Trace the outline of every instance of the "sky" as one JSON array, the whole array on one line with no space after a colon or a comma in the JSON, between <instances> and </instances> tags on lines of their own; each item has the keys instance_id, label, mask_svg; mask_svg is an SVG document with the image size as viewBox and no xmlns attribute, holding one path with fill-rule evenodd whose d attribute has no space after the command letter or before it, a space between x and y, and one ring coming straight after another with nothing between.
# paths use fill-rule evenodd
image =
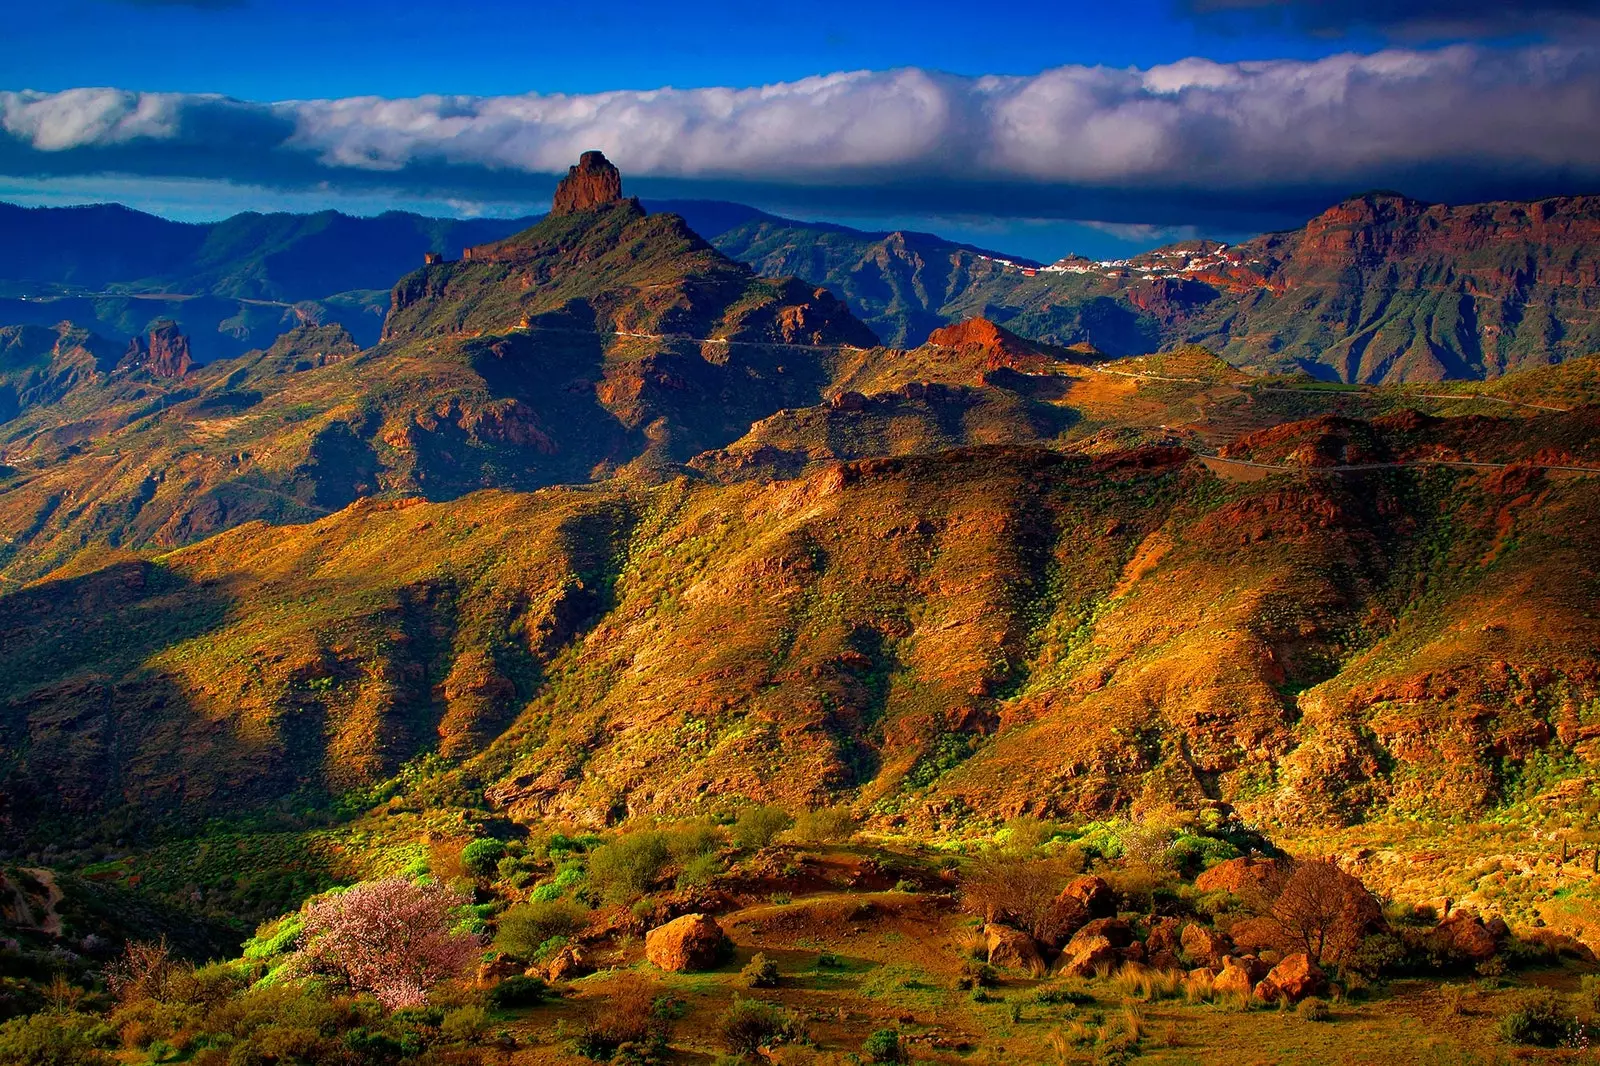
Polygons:
<instances>
[{"instance_id":1,"label":"sky","mask_svg":"<svg viewBox=\"0 0 1600 1066\"><path fill-rule=\"evenodd\" d=\"M602 148L623 170L627 191L644 196L733 199L784 214L879 229L921 228L1044 260L1072 252L1107 257L1194 235L1231 238L1294 225L1345 195L1380 187L1450 202L1600 191L1600 0L1126 0L1122 3L814 0L806 4L355 0L0 0L0 198L33 205L115 200L176 218L215 218L241 210L417 210L433 214L523 215L545 207L556 175L585 148Z\"/></svg>"}]
</instances>

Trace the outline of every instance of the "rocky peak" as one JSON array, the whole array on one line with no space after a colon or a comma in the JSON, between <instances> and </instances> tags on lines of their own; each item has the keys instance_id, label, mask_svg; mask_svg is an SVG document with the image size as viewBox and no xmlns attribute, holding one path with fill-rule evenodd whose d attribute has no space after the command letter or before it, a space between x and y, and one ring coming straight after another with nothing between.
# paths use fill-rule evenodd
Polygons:
<instances>
[{"instance_id":1,"label":"rocky peak","mask_svg":"<svg viewBox=\"0 0 1600 1066\"><path fill-rule=\"evenodd\" d=\"M190 353L189 340L180 330L175 322L167 321L154 324L147 335L138 335L131 339L128 347L118 365L120 369L133 370L143 369L156 377L173 378L182 377L193 365Z\"/></svg>"},{"instance_id":2,"label":"rocky peak","mask_svg":"<svg viewBox=\"0 0 1600 1066\"><path fill-rule=\"evenodd\" d=\"M557 186L550 215L565 215L588 210L622 200L621 176L617 168L607 160L601 151L591 150L583 153L578 163L570 168L566 176Z\"/></svg>"}]
</instances>

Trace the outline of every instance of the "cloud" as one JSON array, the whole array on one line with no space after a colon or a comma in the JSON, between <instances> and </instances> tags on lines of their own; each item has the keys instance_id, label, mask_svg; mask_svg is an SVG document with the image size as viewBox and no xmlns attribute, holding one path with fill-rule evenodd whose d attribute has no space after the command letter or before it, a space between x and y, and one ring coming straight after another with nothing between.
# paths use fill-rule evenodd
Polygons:
<instances>
[{"instance_id":1,"label":"cloud","mask_svg":"<svg viewBox=\"0 0 1600 1066\"><path fill-rule=\"evenodd\" d=\"M1527 36L1588 27L1600 17L1600 0L1524 0L1514 4L1503 0L1177 0L1177 9L1193 17L1240 28L1279 27L1312 33L1341 35L1371 30L1401 38L1441 40Z\"/></svg>"},{"instance_id":2,"label":"cloud","mask_svg":"<svg viewBox=\"0 0 1600 1066\"><path fill-rule=\"evenodd\" d=\"M1206 211L1285 217L1360 189L1385 186L1440 199L1485 198L1600 189L1600 51L1580 45L1547 45L1505 49L1461 45L1433 50L1396 49L1318 59L1223 63L1198 58L1147 69L1066 66L1030 76L961 77L916 69L838 73L763 87L612 92L583 95L369 97L256 104L207 95L139 93L116 89L0 93L0 174L46 176L102 173L216 179L269 186L420 189L461 200L536 199L581 151L598 146L619 164L632 190L655 196L718 195L761 202L1173 224L1196 221Z\"/></svg>"}]
</instances>

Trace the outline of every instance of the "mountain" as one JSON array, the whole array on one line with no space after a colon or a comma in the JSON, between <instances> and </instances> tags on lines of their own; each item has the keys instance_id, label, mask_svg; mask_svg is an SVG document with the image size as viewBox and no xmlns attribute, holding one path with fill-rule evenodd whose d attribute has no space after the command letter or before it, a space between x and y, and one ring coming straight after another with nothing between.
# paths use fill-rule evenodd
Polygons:
<instances>
[{"instance_id":1,"label":"mountain","mask_svg":"<svg viewBox=\"0 0 1600 1066\"><path fill-rule=\"evenodd\" d=\"M621 196L546 218L518 235L418 269L395 284L382 343L365 349L340 327L304 325L263 350L180 370L174 329L162 324L134 344L135 356L109 367L48 353L115 350L74 328L22 330L14 416L0 423L0 460L15 474L0 493L0 568L13 577L36 576L106 549L174 547L247 521L304 522L376 493L445 499L489 487L524 489L585 481L620 469L661 477L700 452L730 443L772 412L817 402L840 350L876 343L870 331L825 291L793 279L767 280L716 252L673 215L650 215ZM42 388L35 378L51 380L49 405L21 400Z\"/></svg>"},{"instance_id":2,"label":"mountain","mask_svg":"<svg viewBox=\"0 0 1600 1066\"><path fill-rule=\"evenodd\" d=\"M1599 269L1600 197L1570 197L1527 203L1504 202L1453 207L1378 193L1351 198L1294 231L1267 235L1230 248L1204 241L1186 242L1110 264L1070 257L1043 268L916 234L869 235L818 231L777 220L753 220L717 236L717 247L764 270L800 271L829 285L890 342L913 347L941 324L984 315L1027 337L1063 345L1086 343L1110 355L1134 355L1187 344L1205 344L1238 366L1266 372L1304 371L1330 380L1368 382L1491 377L1521 366L1559 361L1600 347L1590 295Z\"/></svg>"}]
</instances>

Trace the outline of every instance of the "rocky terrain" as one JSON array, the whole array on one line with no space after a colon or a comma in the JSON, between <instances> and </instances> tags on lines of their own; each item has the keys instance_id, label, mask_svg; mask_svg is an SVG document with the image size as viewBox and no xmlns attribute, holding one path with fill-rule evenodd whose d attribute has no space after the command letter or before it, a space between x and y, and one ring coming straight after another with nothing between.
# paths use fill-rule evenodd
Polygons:
<instances>
[{"instance_id":1,"label":"rocky terrain","mask_svg":"<svg viewBox=\"0 0 1600 1066\"><path fill-rule=\"evenodd\" d=\"M644 211L603 156L588 152L557 189L553 214L520 232L417 265L392 285L381 340L365 347L339 326L304 326L240 357L198 360L180 323L159 321L124 344L71 324L0 329L0 900L20 975L0 974L0 1016L42 1013L53 976L111 1021L103 1033L65 1007L30 1027L135 1061L290 1061L273 1041L299 1041L301 1061L558 1061L727 1054L838 1052L956 1061L977 1048L1070 1060L1220 1044L1234 1022L1314 1056L1331 1053L1303 1001L1418 1056L1419 1013L1449 974L1557 988L1561 1040L1593 1035L1583 979L1600 936L1595 780L1600 707L1600 363L1594 355L1501 360L1491 380L1354 385L1246 371L1197 345L1120 358L974 316L889 347L827 287L763 274L705 242L681 216ZM1508 307L1510 278L1552 306L1593 286L1581 256L1506 268L1517 233L1582 244L1572 204L1505 218L1368 196L1300 231L1232 249L1200 243L1159 256L1136 284L1075 263L1034 276L1116 284L1141 315L1218 329L1315 290L1333 308L1352 277L1396 277L1401 263ZM365 982L317 951L370 891L430 922L428 988ZM1486 982L1448 1014L1448 1051L1466 1049L1521 1007L1521 988ZM1327 944L1287 935L1298 893L1336 897ZM595 1006L632 997L659 1030L589 1032ZM170 951L232 958L214 972L138 947L104 970L125 944L181 929ZM265 1015L314 1019L269 1039L238 1018L260 996L286 997ZM1112 1013L1131 1004L1175 1027L1169 1040ZM733 989L785 989L752 1021ZM335 998L301 997L301 978L335 981Z\"/></svg>"}]
</instances>

